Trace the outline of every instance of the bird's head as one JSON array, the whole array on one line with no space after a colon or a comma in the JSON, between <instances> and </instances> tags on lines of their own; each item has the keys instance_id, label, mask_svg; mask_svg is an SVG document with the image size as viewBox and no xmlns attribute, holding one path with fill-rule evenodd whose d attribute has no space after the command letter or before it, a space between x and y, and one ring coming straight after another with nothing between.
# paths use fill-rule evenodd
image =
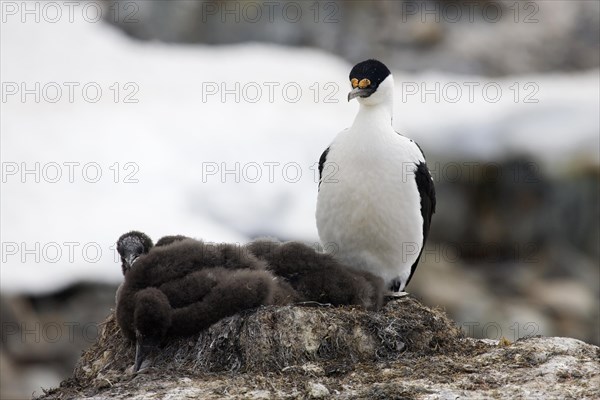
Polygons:
<instances>
[{"instance_id":1,"label":"bird's head","mask_svg":"<svg viewBox=\"0 0 600 400\"><path fill-rule=\"evenodd\" d=\"M136 231L131 231L121 236L117 242L117 251L121 257L122 265L122 270L124 275L132 268L133 264L140 255L147 253L153 246L152 240L144 233Z\"/></svg>"},{"instance_id":2,"label":"bird's head","mask_svg":"<svg viewBox=\"0 0 600 400\"><path fill-rule=\"evenodd\" d=\"M350 82L352 89L348 95L348 101L356 97L360 104L370 105L375 105L391 101L393 97L393 78L389 69L380 61L374 59L370 59L356 64L352 69L349 76Z\"/></svg>"}]
</instances>

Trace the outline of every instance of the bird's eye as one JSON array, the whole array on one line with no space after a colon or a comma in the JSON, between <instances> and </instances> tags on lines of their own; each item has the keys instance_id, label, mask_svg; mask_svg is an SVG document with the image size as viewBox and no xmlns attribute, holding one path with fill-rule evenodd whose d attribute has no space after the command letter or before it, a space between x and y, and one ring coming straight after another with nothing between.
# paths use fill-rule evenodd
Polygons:
<instances>
[{"instance_id":1,"label":"bird's eye","mask_svg":"<svg viewBox=\"0 0 600 400\"><path fill-rule=\"evenodd\" d=\"M356 88L359 84L359 83L358 79L354 78L352 78L351 81L352 88Z\"/></svg>"},{"instance_id":2,"label":"bird's eye","mask_svg":"<svg viewBox=\"0 0 600 400\"><path fill-rule=\"evenodd\" d=\"M367 87L371 84L371 81L369 79L365 78L361 80L358 83L358 87L361 89L363 89Z\"/></svg>"}]
</instances>

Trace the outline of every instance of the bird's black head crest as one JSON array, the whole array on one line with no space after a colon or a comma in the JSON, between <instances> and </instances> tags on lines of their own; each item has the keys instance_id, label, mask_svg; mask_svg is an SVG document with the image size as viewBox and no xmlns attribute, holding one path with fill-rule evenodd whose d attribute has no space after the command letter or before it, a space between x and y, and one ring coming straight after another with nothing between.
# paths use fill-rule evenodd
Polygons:
<instances>
[{"instance_id":1,"label":"bird's black head crest","mask_svg":"<svg viewBox=\"0 0 600 400\"><path fill-rule=\"evenodd\" d=\"M386 65L379 61L374 59L368 59L370 60L363 61L355 65L352 69L350 73L349 78L351 80L355 78L360 82L363 79L368 79L375 88L389 75L391 74L390 70L386 66Z\"/></svg>"},{"instance_id":2,"label":"bird's black head crest","mask_svg":"<svg viewBox=\"0 0 600 400\"><path fill-rule=\"evenodd\" d=\"M376 91L378 87L391 73L389 69L380 61L374 59L370 59L359 63L354 66L351 71L349 77L354 92L349 96L349 100L354 97L367 97Z\"/></svg>"},{"instance_id":3,"label":"bird's black head crest","mask_svg":"<svg viewBox=\"0 0 600 400\"><path fill-rule=\"evenodd\" d=\"M121 257L123 274L124 274L132 267L133 263L139 256L148 252L153 246L152 240L144 233L137 231L131 231L121 236L117 242L117 251Z\"/></svg>"}]
</instances>

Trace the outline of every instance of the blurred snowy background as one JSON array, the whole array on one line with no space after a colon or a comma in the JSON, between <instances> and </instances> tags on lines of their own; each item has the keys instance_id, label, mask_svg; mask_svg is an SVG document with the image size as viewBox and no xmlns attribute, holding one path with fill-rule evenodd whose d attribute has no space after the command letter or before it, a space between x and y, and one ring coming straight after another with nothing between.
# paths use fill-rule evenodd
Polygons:
<instances>
[{"instance_id":1,"label":"blurred snowy background","mask_svg":"<svg viewBox=\"0 0 600 400\"><path fill-rule=\"evenodd\" d=\"M378 2L124 1L26 2L2 1L0 66L2 89L0 128L2 173L1 206L2 263L0 273L2 336L0 398L23 398L55 385L70 374L80 352L94 341L98 325L114 306L114 290L122 278L114 244L119 235L131 229L143 230L156 240L164 234L183 234L215 242L246 242L261 235L318 242L314 216L317 188L316 161L336 133L350 125L359 105L346 102L348 72L354 63L375 56L391 67L397 87L394 123L397 130L417 140L426 153L438 192L438 211L433 221L430 242L408 290L428 305L444 307L470 336L515 339L532 334L568 336L599 344L600 248L600 103L600 3L593 1L382 1Z\"/></svg>"}]
</instances>

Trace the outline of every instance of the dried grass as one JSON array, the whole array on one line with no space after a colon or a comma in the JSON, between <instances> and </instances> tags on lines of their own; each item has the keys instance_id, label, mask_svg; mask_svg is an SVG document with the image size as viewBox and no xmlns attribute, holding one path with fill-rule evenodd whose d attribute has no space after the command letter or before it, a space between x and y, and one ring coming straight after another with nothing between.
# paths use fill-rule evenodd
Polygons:
<instances>
[{"instance_id":1,"label":"dried grass","mask_svg":"<svg viewBox=\"0 0 600 400\"><path fill-rule=\"evenodd\" d=\"M194 337L172 340L154 356L151 370L160 373L161 378L187 376L194 374L226 373L231 374L252 373L265 374L289 372L311 363L321 365L329 375L344 374L351 370L353 365L405 359L417 359L432 355L440 356L465 351L470 345L463 338L462 332L443 312L426 307L413 298L405 297L391 301L377 313L350 306L342 307L298 305L281 307L271 306L248 311L222 320ZM112 313L104 322L97 342L83 354L74 371L73 378L64 382L59 390L47 393L53 398L67 398L73 395L93 395L121 381L135 379L128 371L134 360L134 345L123 337Z\"/></svg>"}]
</instances>

